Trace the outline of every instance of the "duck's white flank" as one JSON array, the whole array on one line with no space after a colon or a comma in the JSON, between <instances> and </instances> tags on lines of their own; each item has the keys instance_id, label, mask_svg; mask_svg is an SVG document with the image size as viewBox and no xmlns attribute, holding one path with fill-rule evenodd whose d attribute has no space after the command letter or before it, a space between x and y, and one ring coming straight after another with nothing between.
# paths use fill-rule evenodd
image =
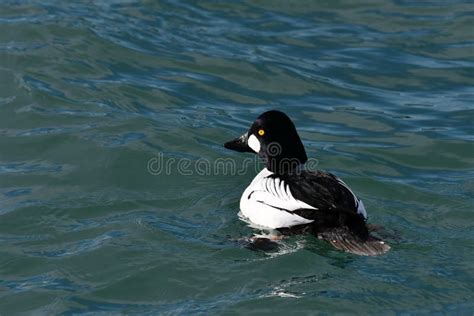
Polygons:
<instances>
[{"instance_id":1,"label":"duck's white flank","mask_svg":"<svg viewBox=\"0 0 474 316\"><path fill-rule=\"evenodd\" d=\"M310 205L294 198L288 185L282 179L270 177L273 173L265 168L257 175L246 189L243 194L240 201L240 208L243 216L247 217L250 221L258 225L273 229L311 223L313 221L291 213L292 211L303 208L316 209Z\"/></svg>"}]
</instances>

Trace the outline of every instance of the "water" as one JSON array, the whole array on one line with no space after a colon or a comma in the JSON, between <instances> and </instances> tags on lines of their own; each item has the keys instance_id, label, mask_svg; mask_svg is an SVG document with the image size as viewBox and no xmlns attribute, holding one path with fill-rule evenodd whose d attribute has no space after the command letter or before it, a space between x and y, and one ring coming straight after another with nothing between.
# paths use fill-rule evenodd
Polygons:
<instances>
[{"instance_id":1,"label":"water","mask_svg":"<svg viewBox=\"0 0 474 316\"><path fill-rule=\"evenodd\" d=\"M474 113L474 8L471 1L381 1L295 2L266 0L223 3L211 1L6 1L0 7L0 314L83 314L87 313L140 314L258 314L407 313L472 314L474 310L474 248L473 216L474 171L473 123ZM250 156L224 150L222 143L242 133L259 113L274 108L287 112L295 121L310 157L318 159L318 168L339 174L364 199L371 223L383 225L393 237L388 238L393 250L384 256L367 258L341 253L311 237L293 237L283 242L280 251L256 252L244 248L241 241L254 232L237 218L239 196L256 172L254 164L234 177L217 172L197 173L196 161L214 162L220 158L233 158L239 166ZM155 176L148 168L151 159L190 161L190 176L174 168Z\"/></svg>"}]
</instances>

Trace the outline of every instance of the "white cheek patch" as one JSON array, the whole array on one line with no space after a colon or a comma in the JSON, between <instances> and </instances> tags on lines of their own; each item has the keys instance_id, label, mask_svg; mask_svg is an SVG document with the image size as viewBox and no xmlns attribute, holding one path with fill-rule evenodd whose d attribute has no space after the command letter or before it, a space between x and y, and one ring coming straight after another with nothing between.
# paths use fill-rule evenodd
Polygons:
<instances>
[{"instance_id":1,"label":"white cheek patch","mask_svg":"<svg viewBox=\"0 0 474 316\"><path fill-rule=\"evenodd\" d=\"M256 137L256 136L252 134L248 139L248 146L257 153L259 153L260 149L260 143Z\"/></svg>"}]
</instances>

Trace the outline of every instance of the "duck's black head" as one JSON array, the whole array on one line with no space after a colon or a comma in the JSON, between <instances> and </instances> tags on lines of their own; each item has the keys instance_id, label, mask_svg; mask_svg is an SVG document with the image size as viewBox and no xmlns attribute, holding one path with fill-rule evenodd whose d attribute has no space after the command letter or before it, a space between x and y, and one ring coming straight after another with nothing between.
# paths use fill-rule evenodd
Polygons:
<instances>
[{"instance_id":1,"label":"duck's black head","mask_svg":"<svg viewBox=\"0 0 474 316\"><path fill-rule=\"evenodd\" d=\"M267 169L275 173L285 173L294 171L306 162L307 158L304 147L293 123L287 115L279 111L273 110L264 113L259 116L251 126L249 130L240 137L224 144L225 148L242 152L250 152L257 153L265 162Z\"/></svg>"}]
</instances>

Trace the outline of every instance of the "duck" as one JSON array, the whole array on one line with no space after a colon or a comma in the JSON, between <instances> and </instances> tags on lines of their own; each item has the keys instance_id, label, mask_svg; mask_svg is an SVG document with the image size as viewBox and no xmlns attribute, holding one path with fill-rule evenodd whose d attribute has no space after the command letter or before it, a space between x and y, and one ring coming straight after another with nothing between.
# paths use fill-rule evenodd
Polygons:
<instances>
[{"instance_id":1,"label":"duck","mask_svg":"<svg viewBox=\"0 0 474 316\"><path fill-rule=\"evenodd\" d=\"M224 144L225 149L256 154L264 162L264 167L255 177L244 191L240 199L240 216L254 227L278 232L284 235L292 235L296 233L309 233L327 242L338 250L359 255L373 256L385 253L391 248L388 244L369 233L367 221L367 212L363 202L349 187L346 183L332 173L321 171L307 170L305 165L308 159L304 146L293 122L285 113L277 110L271 110L260 115L243 135Z\"/></svg>"}]
</instances>

